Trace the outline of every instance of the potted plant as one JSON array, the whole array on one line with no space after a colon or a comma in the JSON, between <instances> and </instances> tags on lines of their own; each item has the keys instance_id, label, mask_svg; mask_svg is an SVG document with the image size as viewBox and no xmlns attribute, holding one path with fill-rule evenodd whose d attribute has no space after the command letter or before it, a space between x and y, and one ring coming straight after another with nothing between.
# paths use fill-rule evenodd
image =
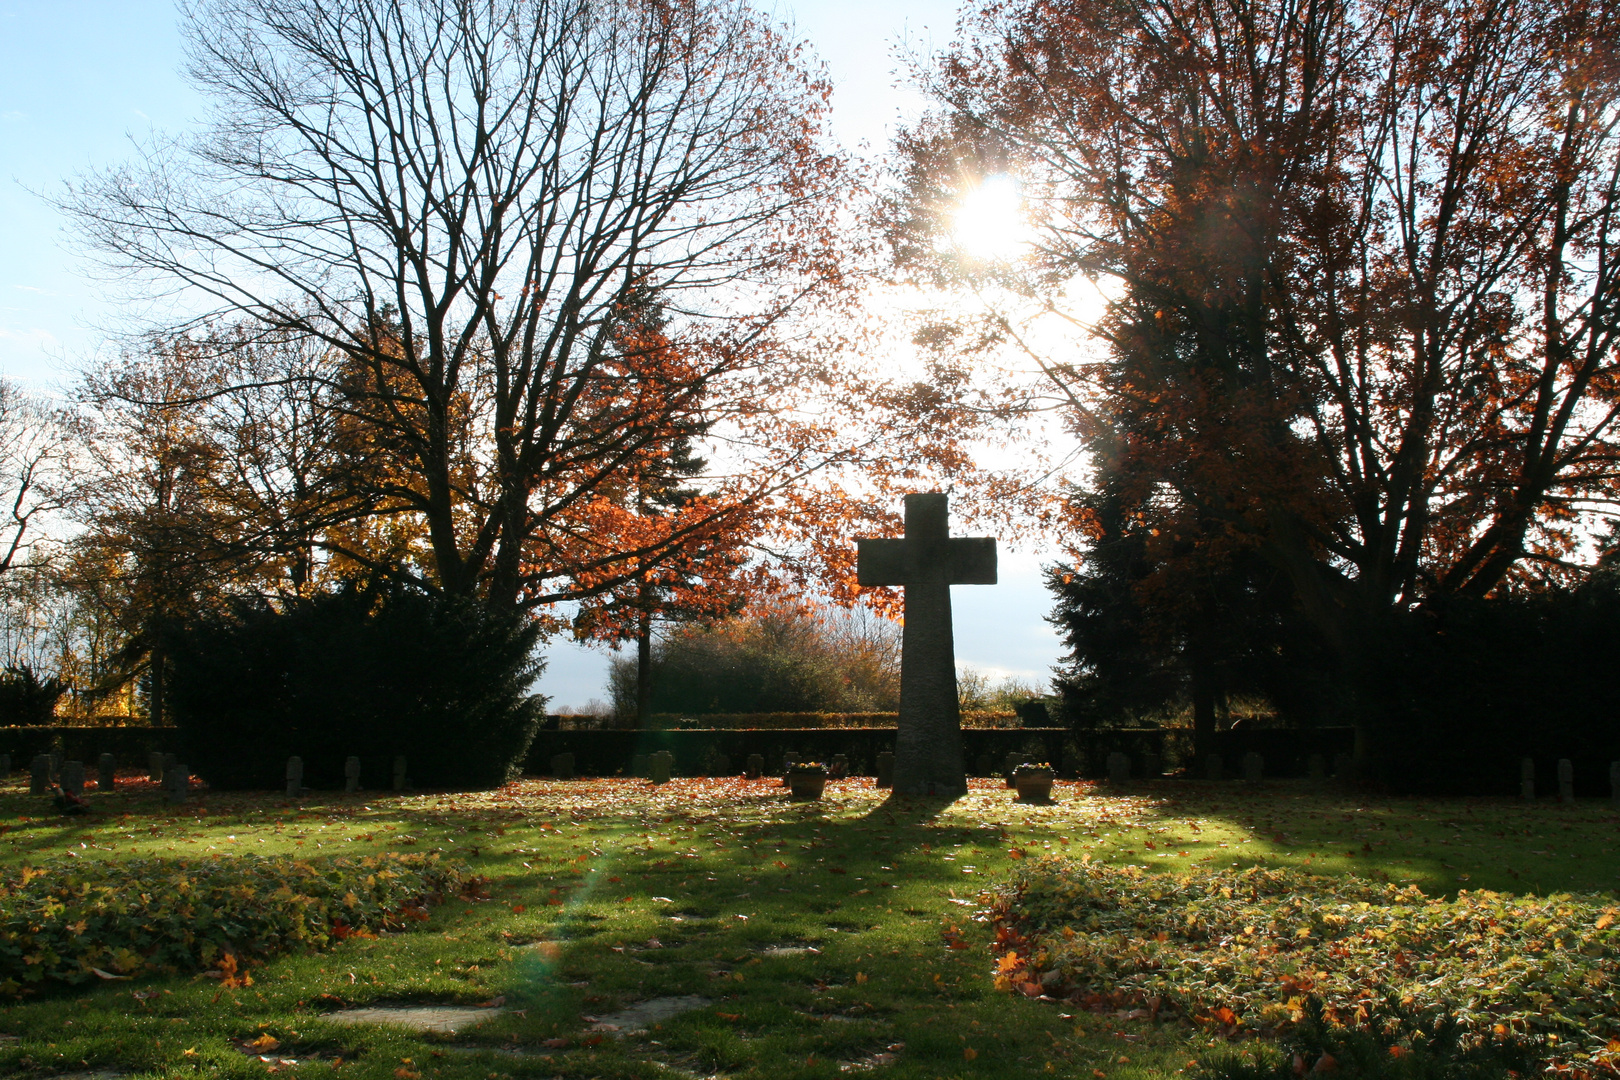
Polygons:
<instances>
[{"instance_id":1,"label":"potted plant","mask_svg":"<svg viewBox=\"0 0 1620 1080\"><path fill-rule=\"evenodd\" d=\"M822 763L813 761L794 762L787 770L786 775L792 798L796 800L813 800L821 798L828 776L828 770Z\"/></svg>"},{"instance_id":2,"label":"potted plant","mask_svg":"<svg viewBox=\"0 0 1620 1080\"><path fill-rule=\"evenodd\" d=\"M1051 793L1055 773L1049 762L1022 763L1013 770L1013 781L1018 793L1017 801L1023 803L1045 804L1052 802Z\"/></svg>"}]
</instances>

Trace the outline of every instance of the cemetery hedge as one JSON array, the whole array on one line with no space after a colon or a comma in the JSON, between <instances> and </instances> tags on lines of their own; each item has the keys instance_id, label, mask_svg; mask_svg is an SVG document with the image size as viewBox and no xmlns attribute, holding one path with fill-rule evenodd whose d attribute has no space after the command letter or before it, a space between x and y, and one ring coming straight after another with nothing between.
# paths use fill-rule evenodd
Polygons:
<instances>
[{"instance_id":1,"label":"cemetery hedge","mask_svg":"<svg viewBox=\"0 0 1620 1080\"><path fill-rule=\"evenodd\" d=\"M0 996L13 998L48 988L145 975L215 969L217 977L243 984L250 964L289 951L320 949L344 938L401 929L427 918L427 904L469 881L462 868L432 855L378 855L305 859L243 855L225 859L110 859L58 858L37 867L24 866L0 873Z\"/></svg>"},{"instance_id":2,"label":"cemetery hedge","mask_svg":"<svg viewBox=\"0 0 1620 1080\"><path fill-rule=\"evenodd\" d=\"M539 630L514 614L496 613L474 601L389 583L365 587L355 585L276 609L263 602L240 602L228 611L190 624L172 634L170 695L182 759L215 789L279 788L288 756L301 756L310 787L342 787L345 757L361 756L365 787L388 787L393 756L404 754L413 784L444 788L486 788L516 777L543 716L545 699L528 691L544 666L535 653Z\"/></svg>"}]
</instances>

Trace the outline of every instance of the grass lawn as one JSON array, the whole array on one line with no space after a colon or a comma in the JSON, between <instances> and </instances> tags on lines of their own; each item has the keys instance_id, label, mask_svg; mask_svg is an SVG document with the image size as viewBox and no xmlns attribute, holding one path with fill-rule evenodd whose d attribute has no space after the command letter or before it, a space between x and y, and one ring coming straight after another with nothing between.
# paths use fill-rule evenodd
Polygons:
<instances>
[{"instance_id":1,"label":"grass lawn","mask_svg":"<svg viewBox=\"0 0 1620 1080\"><path fill-rule=\"evenodd\" d=\"M970 796L947 806L889 801L865 779L831 783L822 803L791 804L777 781L677 780L657 788L636 780L522 781L497 792L465 795L315 794L296 806L275 795L206 794L171 809L145 780L129 776L115 793L90 795L94 816L62 819L13 779L0 794L0 868L13 873L25 865L68 874L73 860L441 851L490 879L487 899L447 899L418 930L349 940L324 953L282 957L252 971L253 985L231 989L203 976L108 982L7 1005L0 1015L0 1077L111 1070L133 1076L264 1076L268 1070L304 1078L543 1077L830 1077L869 1071L885 1077L1168 1076L1209 1047L1212 1036L1182 1023L1152 1023L994 991L988 930L975 920L977 894L1019 859L1056 851L1159 872L1200 864L1291 866L1416 884L1429 893L1620 890L1620 815L1607 804L1374 798L1302 783L1144 783L1118 793L1100 785L1058 783L1055 807L1021 807L1000 783L974 782ZM489 1021L444 1037L327 1020L336 1008L414 1002L491 1005ZM591 1030L592 1020L647 999L689 996L708 1002L631 1037Z\"/></svg>"}]
</instances>

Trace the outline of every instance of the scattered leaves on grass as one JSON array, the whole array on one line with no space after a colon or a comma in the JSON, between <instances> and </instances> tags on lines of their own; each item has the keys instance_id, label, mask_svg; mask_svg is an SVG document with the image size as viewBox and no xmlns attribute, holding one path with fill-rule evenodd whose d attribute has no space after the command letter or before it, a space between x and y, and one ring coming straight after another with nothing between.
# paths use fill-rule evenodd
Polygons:
<instances>
[{"instance_id":1,"label":"scattered leaves on grass","mask_svg":"<svg viewBox=\"0 0 1620 1080\"><path fill-rule=\"evenodd\" d=\"M1614 897L1601 895L1518 896L1481 891L1443 899L1391 884L1270 869L1207 870L1169 877L1050 857L1019 865L1009 883L990 893L990 915L997 929L995 984L1001 990L1039 988L1098 1006L1165 1003L1217 1027L1277 1030L1300 1019L1308 996L1322 1001L1331 1024L1364 1025L1386 1001L1423 1016L1453 1013L1466 1029L1483 1036L1498 1030L1547 1042L1561 1059L1610 1064L1620 1060L1610 1043L1620 1040L1620 1016L1612 1009L1620 963L1620 928L1613 927Z\"/></svg>"}]
</instances>

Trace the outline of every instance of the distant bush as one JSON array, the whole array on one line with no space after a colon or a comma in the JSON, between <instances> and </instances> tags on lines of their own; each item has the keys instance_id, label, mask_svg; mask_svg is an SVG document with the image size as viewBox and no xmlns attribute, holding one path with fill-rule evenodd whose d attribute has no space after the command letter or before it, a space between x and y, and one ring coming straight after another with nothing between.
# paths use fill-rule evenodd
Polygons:
<instances>
[{"instance_id":1,"label":"distant bush","mask_svg":"<svg viewBox=\"0 0 1620 1080\"><path fill-rule=\"evenodd\" d=\"M0 726L25 726L48 725L54 723L57 701L68 691L68 683L52 676L41 681L29 665L8 666L0 677Z\"/></svg>"},{"instance_id":2,"label":"distant bush","mask_svg":"<svg viewBox=\"0 0 1620 1080\"><path fill-rule=\"evenodd\" d=\"M876 617L810 610L782 609L757 616L733 619L711 627L677 626L653 645L650 713L658 714L827 713L889 712L899 708L899 627ZM610 688L619 716L634 716L636 667L633 658L615 658L610 669Z\"/></svg>"},{"instance_id":3,"label":"distant bush","mask_svg":"<svg viewBox=\"0 0 1620 1080\"><path fill-rule=\"evenodd\" d=\"M535 653L539 628L466 599L432 595L402 585L370 589L354 586L275 609L262 602L242 603L226 614L199 621L173 636L170 699L187 765L216 788L275 788L282 784L286 758L301 756L309 786L341 786L346 756L361 756L366 787L387 785L393 755L405 755L412 782L421 786L463 788L495 787L516 775L543 715L544 699L528 690L544 666Z\"/></svg>"},{"instance_id":4,"label":"distant bush","mask_svg":"<svg viewBox=\"0 0 1620 1080\"><path fill-rule=\"evenodd\" d=\"M467 879L463 868L432 855L382 855L366 857L272 858L249 855L217 859L62 860L0 873L0 996L17 997L57 985L79 985L110 977L192 972L211 968L237 985L248 984L247 965L286 952L321 949L342 938L400 929L427 918L426 906L437 894L454 893Z\"/></svg>"}]
</instances>

